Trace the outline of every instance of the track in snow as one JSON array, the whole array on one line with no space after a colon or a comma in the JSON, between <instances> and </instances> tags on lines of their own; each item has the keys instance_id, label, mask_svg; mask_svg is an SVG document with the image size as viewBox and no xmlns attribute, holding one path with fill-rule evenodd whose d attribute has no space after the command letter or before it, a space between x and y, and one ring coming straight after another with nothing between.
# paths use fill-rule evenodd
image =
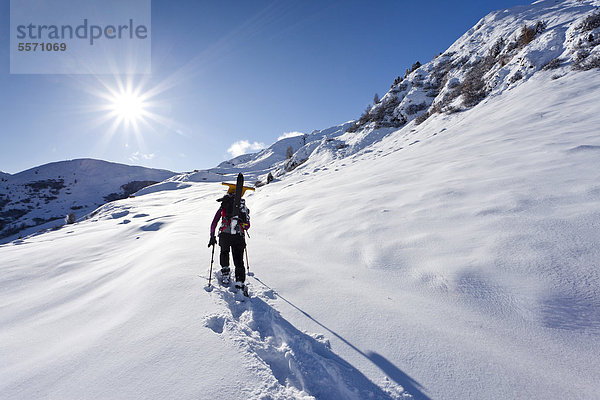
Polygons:
<instances>
[{"instance_id":1,"label":"track in snow","mask_svg":"<svg viewBox=\"0 0 600 400\"><path fill-rule=\"evenodd\" d=\"M214 292L220 301L226 305L227 311L210 315L205 318L205 326L226 340L231 341L248 355L248 367L256 371L266 377L264 387L248 394L253 398L271 398L275 392L278 399L390 399L413 398L399 386L386 379L382 388L371 381L357 369L337 355L331 350L328 340L321 335L310 335L300 331L281 316L268 302L276 299L275 291L269 289L254 293L250 300L242 303L236 301L236 295L226 288L216 285Z\"/></svg>"}]
</instances>

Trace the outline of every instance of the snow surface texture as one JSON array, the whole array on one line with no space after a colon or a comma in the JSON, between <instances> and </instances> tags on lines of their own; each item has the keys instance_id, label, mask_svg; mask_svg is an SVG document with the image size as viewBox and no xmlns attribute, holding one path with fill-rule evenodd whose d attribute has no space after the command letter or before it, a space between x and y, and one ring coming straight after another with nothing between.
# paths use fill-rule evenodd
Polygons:
<instances>
[{"instance_id":1,"label":"snow surface texture","mask_svg":"<svg viewBox=\"0 0 600 400\"><path fill-rule=\"evenodd\" d=\"M136 193L136 197L105 204L89 220L0 246L0 397L9 399L152 398L303 399L399 399L596 399L600 390L600 154L598 99L600 76L597 69L580 72L564 66L554 70L540 70L465 112L433 115L418 126L412 121L400 129L346 131L351 123L299 137L210 170L180 175ZM225 287L206 292L209 267L208 228L224 189L218 182L240 170L259 180L268 170L269 156L285 175L245 196L252 215L252 237L248 239L251 299L242 303ZM564 18L577 22L586 16L579 7L592 3L564 1ZM304 152L296 168L286 170L285 149L295 143L293 160ZM549 2L536 2L531 8L543 13Z\"/></svg>"},{"instance_id":2,"label":"snow surface texture","mask_svg":"<svg viewBox=\"0 0 600 400\"><path fill-rule=\"evenodd\" d=\"M595 109L600 77L590 70L554 80L541 76L462 115L434 118L416 128L400 130L350 159L336 161L317 172L299 170L246 196L254 219L249 245L251 301L238 304L222 287L206 293L210 253L207 249L208 229L222 186L190 182L182 189L160 191L106 204L90 220L0 247L1 273L0 392L3 398L109 398L371 398L400 398L410 393L414 398L543 399L553 398L592 399L600 392L600 279L598 266L600 235L600 171L595 167L600 159L600 117Z\"/></svg>"}]
</instances>

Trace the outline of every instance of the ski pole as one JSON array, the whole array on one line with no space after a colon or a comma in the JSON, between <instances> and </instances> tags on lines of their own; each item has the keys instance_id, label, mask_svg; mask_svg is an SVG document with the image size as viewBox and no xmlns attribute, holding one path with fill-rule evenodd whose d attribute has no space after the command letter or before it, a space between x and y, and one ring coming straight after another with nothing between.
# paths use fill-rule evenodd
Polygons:
<instances>
[{"instance_id":1,"label":"ski pole","mask_svg":"<svg viewBox=\"0 0 600 400\"><path fill-rule=\"evenodd\" d=\"M249 274L250 272L248 258L247 245L245 248L246 257L247 273Z\"/></svg>"},{"instance_id":2,"label":"ski pole","mask_svg":"<svg viewBox=\"0 0 600 400\"><path fill-rule=\"evenodd\" d=\"M212 247L211 262L210 266L209 281L208 287L210 288L211 287L212 271L213 267L214 255L215 246L213 243Z\"/></svg>"}]
</instances>

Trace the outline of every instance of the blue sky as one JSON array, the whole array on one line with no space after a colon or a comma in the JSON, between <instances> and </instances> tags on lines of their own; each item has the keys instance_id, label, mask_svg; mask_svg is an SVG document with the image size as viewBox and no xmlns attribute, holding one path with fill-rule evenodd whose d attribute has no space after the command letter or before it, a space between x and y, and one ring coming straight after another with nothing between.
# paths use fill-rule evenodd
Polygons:
<instances>
[{"instance_id":1,"label":"blue sky","mask_svg":"<svg viewBox=\"0 0 600 400\"><path fill-rule=\"evenodd\" d=\"M9 75L9 0L0 1L0 170L13 173L48 162L85 157L180 171L209 168L232 156L228 150L238 141L269 145L285 132L309 132L357 118L376 92L383 96L395 78L418 60L425 63L444 50L488 12L527 3L513 0L479 1L374 1L184 1L152 0L152 74L148 76L26 75ZM150 99L152 113L159 118L139 128L137 134L123 124L113 130L101 96L120 81L129 81L143 92L159 93Z\"/></svg>"}]
</instances>

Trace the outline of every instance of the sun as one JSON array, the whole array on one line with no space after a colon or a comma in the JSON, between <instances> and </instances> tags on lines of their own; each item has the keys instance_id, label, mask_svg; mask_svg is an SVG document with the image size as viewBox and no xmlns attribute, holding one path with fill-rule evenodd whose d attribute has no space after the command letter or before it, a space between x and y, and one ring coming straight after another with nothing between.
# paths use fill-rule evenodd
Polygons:
<instances>
[{"instance_id":1,"label":"sun","mask_svg":"<svg viewBox=\"0 0 600 400\"><path fill-rule=\"evenodd\" d=\"M171 105L164 92L172 87L169 82L150 85L150 77L134 78L129 76L125 77L118 76L104 77L97 76L94 84L87 87L88 92L99 100L96 104L81 108L97 115L92 121L92 125L104 131L101 140L102 144L107 146L115 135L121 137L128 147L132 138L136 140L139 148L144 148L144 137L155 133L174 133L182 136L184 128L169 116Z\"/></svg>"},{"instance_id":2,"label":"sun","mask_svg":"<svg viewBox=\"0 0 600 400\"><path fill-rule=\"evenodd\" d=\"M145 104L143 96L130 90L123 90L113 94L109 106L110 113L120 122L124 123L126 125L135 125L142 119L143 119L147 112L147 104Z\"/></svg>"}]
</instances>

